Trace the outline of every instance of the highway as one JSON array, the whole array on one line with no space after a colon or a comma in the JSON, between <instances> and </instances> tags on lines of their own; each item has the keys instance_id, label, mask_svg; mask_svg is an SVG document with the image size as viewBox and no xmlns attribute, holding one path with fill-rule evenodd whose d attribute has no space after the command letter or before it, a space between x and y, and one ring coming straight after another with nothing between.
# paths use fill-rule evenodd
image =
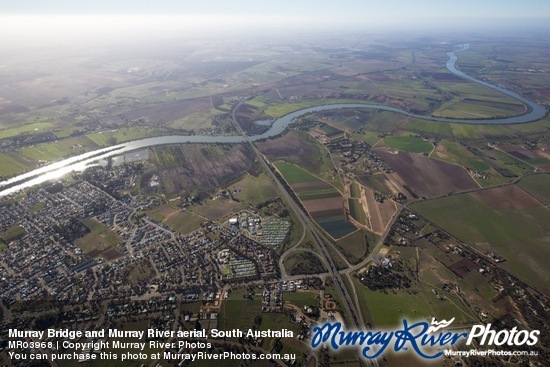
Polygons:
<instances>
[{"instance_id":1,"label":"highway","mask_svg":"<svg viewBox=\"0 0 550 367\"><path fill-rule=\"evenodd\" d=\"M349 316L349 325L345 325L350 329L366 329L360 313L356 307L356 297L352 298L344 284L337 268L326 246L331 246L331 242L316 226L305 211L294 200L272 170L268 160L256 147L248 137L237 122L236 117L236 112L240 105L245 101L240 101L232 110L231 114L233 123L240 134L242 134L255 153L265 170L272 178L280 192L284 195L291 209L296 215L304 229L304 233L309 230L314 240L313 244L324 263L328 266L328 272L332 278L342 302L341 306L345 315ZM375 360L370 362L375 365L378 363ZM361 364L365 363L360 359Z\"/></svg>"}]
</instances>

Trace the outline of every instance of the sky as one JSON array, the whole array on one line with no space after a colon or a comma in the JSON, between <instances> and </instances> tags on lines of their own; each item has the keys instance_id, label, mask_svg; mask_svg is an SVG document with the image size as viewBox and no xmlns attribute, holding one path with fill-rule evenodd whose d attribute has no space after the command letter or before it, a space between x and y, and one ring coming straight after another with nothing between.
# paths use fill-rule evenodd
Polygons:
<instances>
[{"instance_id":1,"label":"sky","mask_svg":"<svg viewBox=\"0 0 550 367\"><path fill-rule=\"evenodd\" d=\"M273 1L251 0L106 0L0 0L0 42L43 41L47 38L51 43L58 39L82 39L105 40L120 37L150 37L183 35L198 36L230 35L234 33L263 34L292 34L292 32L377 30L396 29L400 30L437 28L480 29L496 26L507 27L550 24L550 0L452 0L281 0Z\"/></svg>"}]
</instances>

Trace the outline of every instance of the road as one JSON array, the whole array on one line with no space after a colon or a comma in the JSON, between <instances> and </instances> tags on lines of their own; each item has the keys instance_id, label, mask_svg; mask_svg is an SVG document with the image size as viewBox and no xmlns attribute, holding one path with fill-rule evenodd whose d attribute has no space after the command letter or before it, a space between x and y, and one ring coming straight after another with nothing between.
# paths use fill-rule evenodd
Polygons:
<instances>
[{"instance_id":1,"label":"road","mask_svg":"<svg viewBox=\"0 0 550 367\"><path fill-rule=\"evenodd\" d=\"M313 245L316 251L328 266L328 272L331 276L333 280L341 300L344 314L348 315L350 322L347 328L360 330L365 328L362 318L356 307L356 297L352 298L344 284L337 268L327 248L332 242L317 228L316 224L312 222L308 215L294 200L283 185L276 176L270 167L270 163L266 157L260 152L248 137L237 122L236 117L236 112L240 105L245 101L240 101L232 110L231 114L233 123L235 127L251 147L265 170L273 179L279 190L286 199L291 209L296 215L304 229L304 234L307 229L311 233L313 241ZM376 361L372 361L373 364L377 365ZM359 363L364 363L361 359Z\"/></svg>"}]
</instances>

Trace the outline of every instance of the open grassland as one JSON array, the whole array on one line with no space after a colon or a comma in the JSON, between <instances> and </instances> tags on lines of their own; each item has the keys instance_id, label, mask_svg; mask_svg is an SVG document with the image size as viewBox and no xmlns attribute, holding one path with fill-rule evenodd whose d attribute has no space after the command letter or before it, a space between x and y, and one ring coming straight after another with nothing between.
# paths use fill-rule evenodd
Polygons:
<instances>
[{"instance_id":1,"label":"open grassland","mask_svg":"<svg viewBox=\"0 0 550 367\"><path fill-rule=\"evenodd\" d=\"M464 259L459 255L455 254L451 251L446 251L430 243L423 248L419 250L419 279L422 283L432 287L447 297L452 297L449 292L442 291L443 285L451 283L459 285L462 295L467 298L469 303L484 310L489 310L494 314L500 314L501 311L493 304L492 299L499 294L476 268L469 272L460 276L448 269ZM469 315L472 312L465 309Z\"/></svg>"},{"instance_id":2,"label":"open grassland","mask_svg":"<svg viewBox=\"0 0 550 367\"><path fill-rule=\"evenodd\" d=\"M300 308L304 306L312 306L319 307L320 304L319 293L315 291L299 291L295 292L285 292L283 295L283 300L292 304Z\"/></svg>"},{"instance_id":3,"label":"open grassland","mask_svg":"<svg viewBox=\"0 0 550 367\"><path fill-rule=\"evenodd\" d=\"M519 159L497 148L492 149L483 151L483 156L489 159L484 160L488 163L504 177L517 177L534 171L535 167L534 167L523 162Z\"/></svg>"},{"instance_id":4,"label":"open grassland","mask_svg":"<svg viewBox=\"0 0 550 367\"><path fill-rule=\"evenodd\" d=\"M408 321L419 320L431 321L432 317L449 320L454 317L456 318L455 324L470 323L471 318L462 311L454 304L448 300L438 300L429 286L422 285L414 289L401 290L389 292L373 291L364 286L355 278L353 278L354 285L358 296L364 320L369 320L375 327L393 327L402 325L403 319L407 319Z\"/></svg>"},{"instance_id":5,"label":"open grassland","mask_svg":"<svg viewBox=\"0 0 550 367\"><path fill-rule=\"evenodd\" d=\"M190 208L191 211L203 217L208 218L212 220L218 220L227 216L236 211L238 211L246 208L248 206L244 203L239 203L231 200L220 198L215 200L209 200L205 203L194 206Z\"/></svg>"},{"instance_id":6,"label":"open grassland","mask_svg":"<svg viewBox=\"0 0 550 367\"><path fill-rule=\"evenodd\" d=\"M287 274L292 275L296 275L317 274L322 273L327 271L326 267L323 264L318 256L310 251L305 251L297 250L290 253L285 257L284 262L284 266Z\"/></svg>"},{"instance_id":7,"label":"open grassland","mask_svg":"<svg viewBox=\"0 0 550 367\"><path fill-rule=\"evenodd\" d=\"M116 250L115 246L122 242L122 238L110 229L109 227L93 218L86 218L81 221L91 232L83 237L76 240L75 244L79 247L86 253L90 254L90 256L95 257L102 255L102 253L107 253L110 249Z\"/></svg>"},{"instance_id":8,"label":"open grassland","mask_svg":"<svg viewBox=\"0 0 550 367\"><path fill-rule=\"evenodd\" d=\"M550 204L550 174L540 174L538 175L531 175L524 178L518 183L519 186L541 201L546 205Z\"/></svg>"},{"instance_id":9,"label":"open grassland","mask_svg":"<svg viewBox=\"0 0 550 367\"><path fill-rule=\"evenodd\" d=\"M151 210L148 214L156 220L162 222L180 233L185 234L189 233L199 228L201 223L205 222L205 219L187 210L183 210L172 204L167 204Z\"/></svg>"},{"instance_id":10,"label":"open grassland","mask_svg":"<svg viewBox=\"0 0 550 367\"><path fill-rule=\"evenodd\" d=\"M502 266L531 285L540 289L548 288L550 277L545 261L550 257L549 235L550 211L539 202L519 188L513 185L503 187L478 191L473 193L457 195L416 203L410 207L417 212L462 241L473 245L487 243L501 256L506 259Z\"/></svg>"},{"instance_id":11,"label":"open grassland","mask_svg":"<svg viewBox=\"0 0 550 367\"><path fill-rule=\"evenodd\" d=\"M255 293L253 299L247 299L243 297L245 290L241 288L232 291L229 299L223 301L220 309L219 320L219 330L229 330L234 329L247 330L254 325L254 318L261 315L262 309L262 298L261 293Z\"/></svg>"},{"instance_id":12,"label":"open grassland","mask_svg":"<svg viewBox=\"0 0 550 367\"><path fill-rule=\"evenodd\" d=\"M433 147L431 143L421 139L421 138L410 136L389 136L384 139L384 143L388 146L395 149L408 152L419 153L428 153L432 151Z\"/></svg>"},{"instance_id":13,"label":"open grassland","mask_svg":"<svg viewBox=\"0 0 550 367\"><path fill-rule=\"evenodd\" d=\"M368 253L368 249L372 248L377 240L377 236L367 231L359 230L336 241L335 245L339 251L351 264L356 264L362 260Z\"/></svg>"},{"instance_id":14,"label":"open grassland","mask_svg":"<svg viewBox=\"0 0 550 367\"><path fill-rule=\"evenodd\" d=\"M235 199L243 201L252 205L256 205L266 201L275 197L278 195L275 185L270 177L263 173L256 176L246 173L243 178L229 187L229 189Z\"/></svg>"}]
</instances>

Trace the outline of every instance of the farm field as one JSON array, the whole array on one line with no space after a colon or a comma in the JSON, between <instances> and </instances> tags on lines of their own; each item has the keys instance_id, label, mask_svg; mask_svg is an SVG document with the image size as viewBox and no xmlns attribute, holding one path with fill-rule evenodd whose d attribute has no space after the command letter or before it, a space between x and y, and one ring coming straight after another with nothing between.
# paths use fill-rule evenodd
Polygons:
<instances>
[{"instance_id":1,"label":"farm field","mask_svg":"<svg viewBox=\"0 0 550 367\"><path fill-rule=\"evenodd\" d=\"M366 226L369 226L369 221L365 212L363 208L363 206L360 200L351 198L348 201L350 215L359 223Z\"/></svg>"},{"instance_id":2,"label":"farm field","mask_svg":"<svg viewBox=\"0 0 550 367\"><path fill-rule=\"evenodd\" d=\"M541 201L546 205L550 204L550 174L543 174L541 175L534 175L528 176L524 178L519 181L518 186L519 186Z\"/></svg>"},{"instance_id":3,"label":"farm field","mask_svg":"<svg viewBox=\"0 0 550 367\"><path fill-rule=\"evenodd\" d=\"M407 152L418 153L427 153L431 152L433 148L433 144L429 142L425 141L420 138L411 136L389 136L384 139L384 143L388 146L395 149Z\"/></svg>"},{"instance_id":4,"label":"farm field","mask_svg":"<svg viewBox=\"0 0 550 367\"><path fill-rule=\"evenodd\" d=\"M500 147L502 150L516 158L545 171L550 171L550 153L547 152L540 149L526 149L520 145L505 145Z\"/></svg>"},{"instance_id":5,"label":"farm field","mask_svg":"<svg viewBox=\"0 0 550 367\"><path fill-rule=\"evenodd\" d=\"M346 220L345 215L343 199L339 192L332 186L328 183L314 176L298 166L284 162L275 162L276 167L299 198L306 209L314 220L328 233L335 238L340 238L356 230L354 226Z\"/></svg>"},{"instance_id":6,"label":"farm field","mask_svg":"<svg viewBox=\"0 0 550 367\"><path fill-rule=\"evenodd\" d=\"M456 142L445 140L441 140L431 156L450 162L458 164L468 169L478 171L488 171L492 168L478 156L473 153L464 146Z\"/></svg>"},{"instance_id":7,"label":"farm field","mask_svg":"<svg viewBox=\"0 0 550 367\"><path fill-rule=\"evenodd\" d=\"M491 189L482 190L467 194L456 195L412 204L411 208L423 216L459 239L476 247L483 252L487 251L487 244L499 255L507 260L500 265L529 284L544 291L549 293L550 277L545 261L550 255L549 239L550 231L547 224L550 223L550 211L537 200L515 185L510 185Z\"/></svg>"},{"instance_id":8,"label":"farm field","mask_svg":"<svg viewBox=\"0 0 550 367\"><path fill-rule=\"evenodd\" d=\"M282 160L296 165L302 167L309 172L318 176L337 188L343 190L342 182L340 180L339 176L334 174L334 165L325 147L309 134L301 131L291 130L285 134L277 138L261 142L255 143L259 150L273 161Z\"/></svg>"},{"instance_id":9,"label":"farm field","mask_svg":"<svg viewBox=\"0 0 550 367\"><path fill-rule=\"evenodd\" d=\"M225 145L181 144L152 147L149 151L150 161L158 167L158 173L163 191L168 194L178 194L182 191L207 190L222 187L248 172L253 164L251 148L245 144Z\"/></svg>"},{"instance_id":10,"label":"farm field","mask_svg":"<svg viewBox=\"0 0 550 367\"><path fill-rule=\"evenodd\" d=\"M384 149L376 149L376 153L380 155L402 178L414 191L419 197L432 197L458 191L472 189L479 187L466 170L462 167L413 153L400 152L393 154Z\"/></svg>"}]
</instances>

